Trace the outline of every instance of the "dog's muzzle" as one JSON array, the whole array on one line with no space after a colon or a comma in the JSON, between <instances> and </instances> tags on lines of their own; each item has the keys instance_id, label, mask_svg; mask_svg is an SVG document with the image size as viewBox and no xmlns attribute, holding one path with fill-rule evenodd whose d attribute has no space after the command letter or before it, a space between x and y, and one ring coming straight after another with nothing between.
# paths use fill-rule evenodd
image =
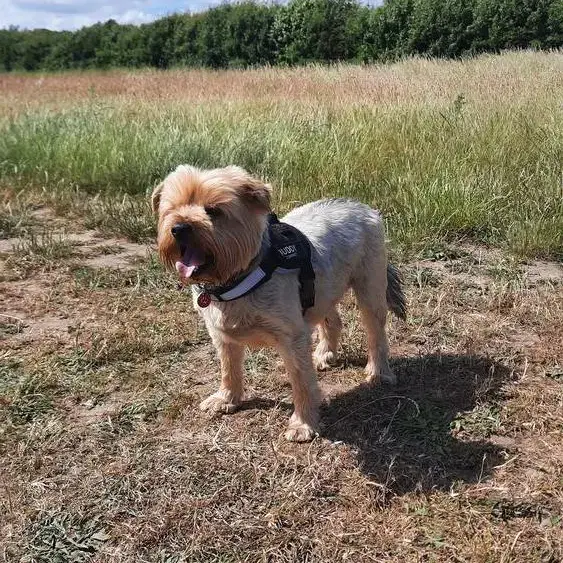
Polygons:
<instances>
[{"instance_id":1,"label":"dog's muzzle","mask_svg":"<svg viewBox=\"0 0 563 563\"><path fill-rule=\"evenodd\" d=\"M173 236L180 244L187 243L189 237L193 232L192 226L186 223L179 223L174 225L171 229L171 233Z\"/></svg>"},{"instance_id":2,"label":"dog's muzzle","mask_svg":"<svg viewBox=\"0 0 563 563\"><path fill-rule=\"evenodd\" d=\"M176 269L182 278L187 279L199 271L201 267L205 264L205 254L197 245L197 241L194 241L193 232L193 227L187 223L178 223L171 228L171 232L179 247L180 253L180 259L175 262Z\"/></svg>"}]
</instances>

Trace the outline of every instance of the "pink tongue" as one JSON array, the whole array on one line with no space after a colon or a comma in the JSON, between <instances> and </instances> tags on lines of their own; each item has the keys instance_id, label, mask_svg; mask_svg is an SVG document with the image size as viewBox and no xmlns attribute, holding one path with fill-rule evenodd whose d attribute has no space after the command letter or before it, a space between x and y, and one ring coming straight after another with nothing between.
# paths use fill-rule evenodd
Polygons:
<instances>
[{"instance_id":1,"label":"pink tongue","mask_svg":"<svg viewBox=\"0 0 563 563\"><path fill-rule=\"evenodd\" d=\"M175 265L178 272L182 278L190 278L196 268L204 263L204 258L202 254L198 251L192 248L187 248L182 257L181 261L177 261Z\"/></svg>"}]
</instances>

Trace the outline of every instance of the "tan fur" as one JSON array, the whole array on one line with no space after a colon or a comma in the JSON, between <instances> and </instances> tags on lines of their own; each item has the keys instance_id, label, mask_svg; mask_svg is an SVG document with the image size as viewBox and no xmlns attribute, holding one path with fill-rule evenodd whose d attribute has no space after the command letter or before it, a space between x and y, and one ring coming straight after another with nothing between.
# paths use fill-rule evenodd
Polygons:
<instances>
[{"instance_id":1,"label":"tan fur","mask_svg":"<svg viewBox=\"0 0 563 563\"><path fill-rule=\"evenodd\" d=\"M270 187L252 177L242 169L234 166L225 168L205 171L189 166L180 166L155 188L152 197L153 209L159 214L158 233L158 249L162 262L171 268L180 257L179 250L171 231L173 225L184 222L189 223L194 228L194 238L201 249L213 256L214 264L202 277L193 277L193 282L223 283L246 268L259 251L267 213L270 209ZM212 222L205 211L205 207L219 208L223 215Z\"/></svg>"}]
</instances>

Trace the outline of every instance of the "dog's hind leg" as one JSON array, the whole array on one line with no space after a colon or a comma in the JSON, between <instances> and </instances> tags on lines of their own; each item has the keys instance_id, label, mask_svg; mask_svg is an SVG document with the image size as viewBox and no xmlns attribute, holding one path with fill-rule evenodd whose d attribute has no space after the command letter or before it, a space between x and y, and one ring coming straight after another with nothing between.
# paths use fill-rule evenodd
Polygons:
<instances>
[{"instance_id":1,"label":"dog's hind leg","mask_svg":"<svg viewBox=\"0 0 563 563\"><path fill-rule=\"evenodd\" d=\"M294 407L294 411L290 419L289 427L285 434L287 440L300 442L312 440L316 434L318 415L318 408L320 400L320 393L312 360L311 349L311 338L309 328L304 326L302 330L297 334L291 337L278 340L278 350L284 362L292 387Z\"/></svg>"},{"instance_id":2,"label":"dog's hind leg","mask_svg":"<svg viewBox=\"0 0 563 563\"><path fill-rule=\"evenodd\" d=\"M319 342L313 355L315 366L318 370L323 370L328 368L335 360L337 352L338 344L342 329L342 321L336 308L332 308L325 318L318 326Z\"/></svg>"},{"instance_id":3,"label":"dog's hind leg","mask_svg":"<svg viewBox=\"0 0 563 563\"><path fill-rule=\"evenodd\" d=\"M368 362L365 369L367 382L375 384L380 378L384 381L392 384L396 384L396 378L388 363L389 346L385 327L387 318L388 306L386 298L387 276L385 265L375 264L373 268L365 268L352 282L352 287L356 296L368 337Z\"/></svg>"},{"instance_id":4,"label":"dog's hind leg","mask_svg":"<svg viewBox=\"0 0 563 563\"><path fill-rule=\"evenodd\" d=\"M218 338L213 339L219 355L221 366L221 384L219 390L204 400L200 404L200 409L206 411L227 413L228 414L235 412L241 404L243 397L243 376L244 348L242 345L231 342L225 342Z\"/></svg>"}]
</instances>

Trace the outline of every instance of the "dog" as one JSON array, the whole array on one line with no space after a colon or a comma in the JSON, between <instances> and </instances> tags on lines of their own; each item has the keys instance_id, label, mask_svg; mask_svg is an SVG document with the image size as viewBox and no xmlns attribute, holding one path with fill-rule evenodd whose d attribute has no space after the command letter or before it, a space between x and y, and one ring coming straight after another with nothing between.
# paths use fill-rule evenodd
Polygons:
<instances>
[{"instance_id":1,"label":"dog","mask_svg":"<svg viewBox=\"0 0 563 563\"><path fill-rule=\"evenodd\" d=\"M342 324L336 307L349 287L354 291L368 337L367 382L374 383L380 380L394 384L396 379L388 363L388 342L385 328L388 310L405 319L406 304L399 272L387 262L382 218L378 212L360 202L344 199L325 199L298 207L283 218L282 224L302 238L277 250L291 254L306 239L313 279L303 280L299 269L275 268L266 279L252 285L264 271L263 260L271 245L271 186L252 176L242 168L234 166L209 170L179 165L152 192L152 209L158 216L158 253L164 265L177 271L182 283L191 286L195 308L201 315L220 359L221 379L220 389L199 404L203 411L233 413L243 401L243 364L245 347L275 347L283 360L292 388L294 407L285 436L289 441L308 442L317 435L320 394L315 369L325 369L335 360ZM314 286L314 298L304 305L301 293L303 285ZM320 340L312 354L312 333L316 326Z\"/></svg>"}]
</instances>

